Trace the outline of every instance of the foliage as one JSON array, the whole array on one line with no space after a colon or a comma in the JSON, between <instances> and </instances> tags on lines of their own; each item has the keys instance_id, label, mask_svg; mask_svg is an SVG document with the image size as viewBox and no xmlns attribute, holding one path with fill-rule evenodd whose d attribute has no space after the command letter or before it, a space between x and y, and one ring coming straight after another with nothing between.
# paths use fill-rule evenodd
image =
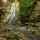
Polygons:
<instances>
[{"instance_id":1,"label":"foliage","mask_svg":"<svg viewBox=\"0 0 40 40\"><path fill-rule=\"evenodd\" d=\"M37 0L20 0L20 20L24 25L25 22L29 22L29 19L32 14L33 8L34 10L35 5L37 2Z\"/></svg>"}]
</instances>

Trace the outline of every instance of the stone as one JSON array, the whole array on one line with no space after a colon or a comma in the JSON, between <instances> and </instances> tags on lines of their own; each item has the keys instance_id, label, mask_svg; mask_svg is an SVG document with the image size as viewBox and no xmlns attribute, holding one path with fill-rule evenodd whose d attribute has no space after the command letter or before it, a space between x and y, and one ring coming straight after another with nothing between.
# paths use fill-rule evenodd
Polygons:
<instances>
[{"instance_id":1,"label":"stone","mask_svg":"<svg viewBox=\"0 0 40 40\"><path fill-rule=\"evenodd\" d=\"M6 40L6 38L0 38L0 40Z\"/></svg>"}]
</instances>

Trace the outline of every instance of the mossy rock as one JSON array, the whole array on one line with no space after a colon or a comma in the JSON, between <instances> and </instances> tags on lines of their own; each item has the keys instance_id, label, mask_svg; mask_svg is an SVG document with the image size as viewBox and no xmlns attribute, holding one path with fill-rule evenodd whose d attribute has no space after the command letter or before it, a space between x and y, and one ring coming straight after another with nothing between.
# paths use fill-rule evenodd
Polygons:
<instances>
[{"instance_id":1,"label":"mossy rock","mask_svg":"<svg viewBox=\"0 0 40 40\"><path fill-rule=\"evenodd\" d=\"M17 35L13 36L15 37L8 37L7 40L19 40L19 36Z\"/></svg>"}]
</instances>

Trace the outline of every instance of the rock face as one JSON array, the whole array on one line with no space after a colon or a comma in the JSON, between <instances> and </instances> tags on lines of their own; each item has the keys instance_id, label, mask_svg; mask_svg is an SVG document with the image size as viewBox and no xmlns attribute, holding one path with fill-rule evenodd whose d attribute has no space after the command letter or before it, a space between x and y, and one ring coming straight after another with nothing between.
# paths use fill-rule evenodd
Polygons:
<instances>
[{"instance_id":1,"label":"rock face","mask_svg":"<svg viewBox=\"0 0 40 40\"><path fill-rule=\"evenodd\" d=\"M35 6L34 11L31 17L30 16L31 20L36 21L40 21L40 1L37 1L37 5Z\"/></svg>"},{"instance_id":2,"label":"rock face","mask_svg":"<svg viewBox=\"0 0 40 40\"><path fill-rule=\"evenodd\" d=\"M1 1L0 11L1 17L0 15L0 20L3 24L3 21L5 23L7 19L7 15L9 14L10 4L9 2L5 3L6 2Z\"/></svg>"},{"instance_id":3,"label":"rock face","mask_svg":"<svg viewBox=\"0 0 40 40\"><path fill-rule=\"evenodd\" d=\"M0 1L0 4L1 6L0 6L0 21L2 24L8 23L9 24L10 23L10 24L13 24L13 22L16 20L16 16L17 14L16 13L18 13L19 10L19 3L17 2L17 0L13 1L12 3L11 2L12 0L9 1L9 0L6 0L6 1L5 0ZM8 22L9 22L9 23Z\"/></svg>"},{"instance_id":4,"label":"rock face","mask_svg":"<svg viewBox=\"0 0 40 40\"><path fill-rule=\"evenodd\" d=\"M12 1L14 0L1 0L3 1L0 0L0 27L1 25L0 29L1 27L5 28L2 30L7 31L13 31L13 26L16 22L14 21L16 21L16 17L18 16L16 16L19 11L19 2L16 0ZM7 28L7 29L6 30L6 28Z\"/></svg>"}]
</instances>

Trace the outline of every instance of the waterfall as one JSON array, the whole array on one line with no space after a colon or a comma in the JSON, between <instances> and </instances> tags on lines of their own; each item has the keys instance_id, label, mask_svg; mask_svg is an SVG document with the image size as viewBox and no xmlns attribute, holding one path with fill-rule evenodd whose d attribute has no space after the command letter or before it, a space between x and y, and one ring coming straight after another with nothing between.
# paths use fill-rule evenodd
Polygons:
<instances>
[{"instance_id":1,"label":"waterfall","mask_svg":"<svg viewBox=\"0 0 40 40\"><path fill-rule=\"evenodd\" d=\"M13 30L13 28L15 27L13 27L16 22L15 23L16 19L16 9L15 5L13 6L12 4L10 11L8 12L12 15L9 15L10 17L8 21L8 26L7 24L8 30L14 31Z\"/></svg>"},{"instance_id":2,"label":"waterfall","mask_svg":"<svg viewBox=\"0 0 40 40\"><path fill-rule=\"evenodd\" d=\"M11 25L13 25L15 23L16 17L16 11L15 4L13 8L12 6L10 10L11 15L9 19L9 20L8 24Z\"/></svg>"},{"instance_id":3,"label":"waterfall","mask_svg":"<svg viewBox=\"0 0 40 40\"><path fill-rule=\"evenodd\" d=\"M12 27L15 25L17 18L16 12L17 14L19 10L18 11L19 7L19 2L13 2L11 5L11 9L10 7L8 18L7 16L8 20L7 22L8 26L7 24L8 29L12 30L14 30L12 29L16 27Z\"/></svg>"}]
</instances>

